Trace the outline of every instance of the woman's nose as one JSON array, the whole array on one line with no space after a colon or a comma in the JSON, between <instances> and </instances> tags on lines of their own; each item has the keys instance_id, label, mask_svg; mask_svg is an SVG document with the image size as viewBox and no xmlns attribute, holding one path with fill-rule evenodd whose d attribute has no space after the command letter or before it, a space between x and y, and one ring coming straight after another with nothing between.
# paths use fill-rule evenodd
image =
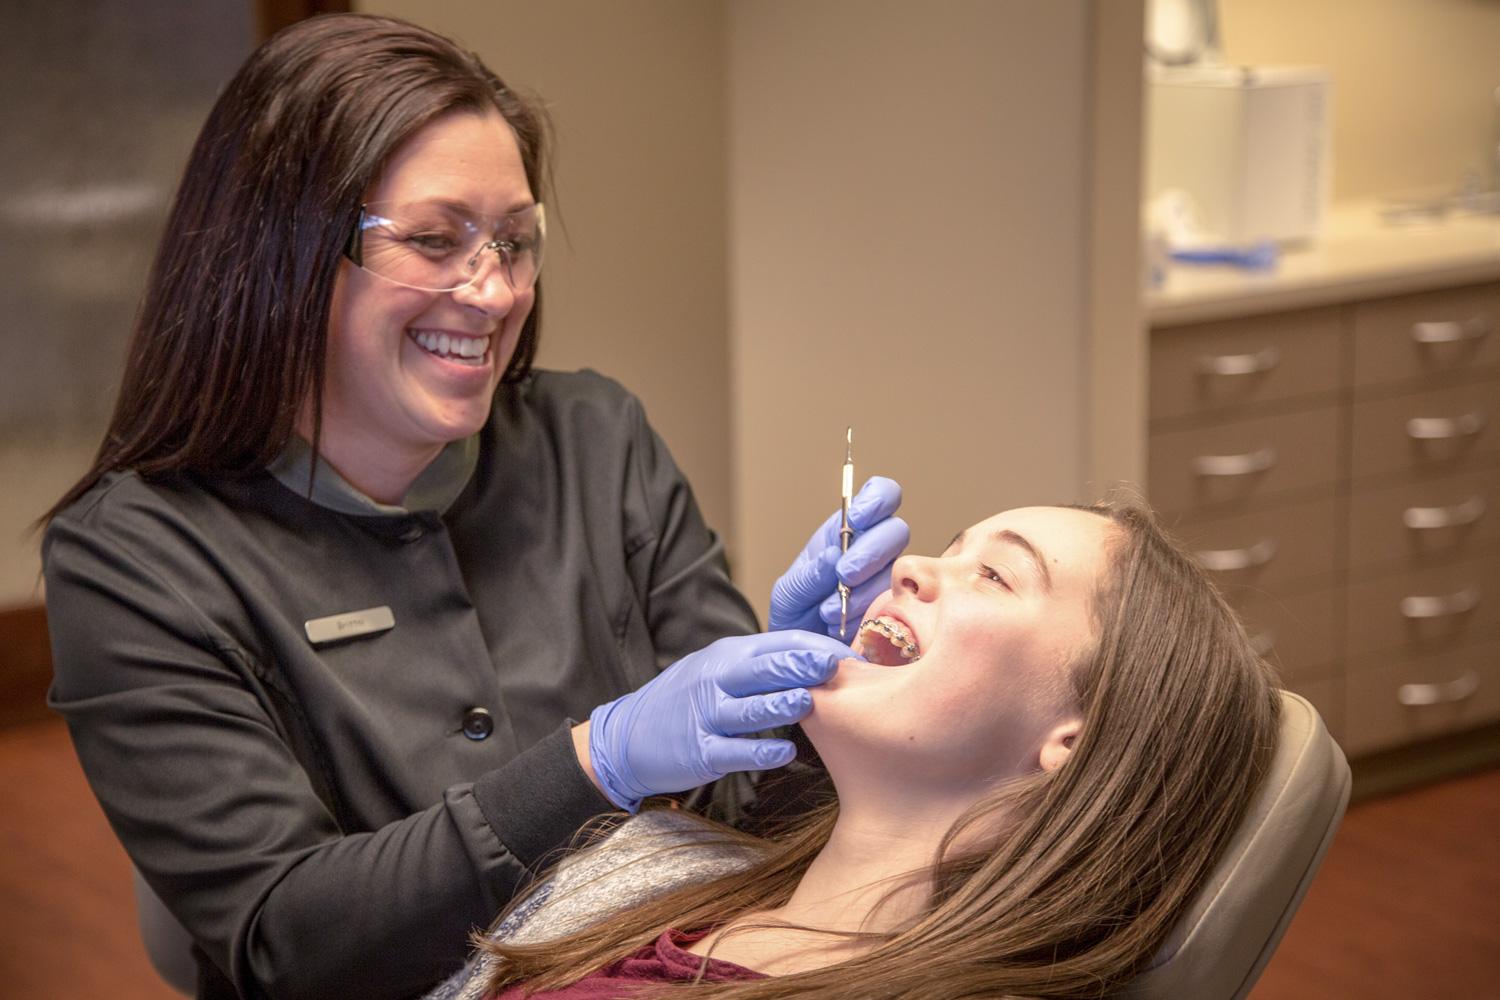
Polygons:
<instances>
[{"instance_id":1,"label":"woman's nose","mask_svg":"<svg viewBox=\"0 0 1500 1000\"><path fill-rule=\"evenodd\" d=\"M936 596L938 589L938 564L936 559L930 557L907 554L900 557L893 563L891 589L895 594L907 593L924 600L931 600Z\"/></svg>"}]
</instances>

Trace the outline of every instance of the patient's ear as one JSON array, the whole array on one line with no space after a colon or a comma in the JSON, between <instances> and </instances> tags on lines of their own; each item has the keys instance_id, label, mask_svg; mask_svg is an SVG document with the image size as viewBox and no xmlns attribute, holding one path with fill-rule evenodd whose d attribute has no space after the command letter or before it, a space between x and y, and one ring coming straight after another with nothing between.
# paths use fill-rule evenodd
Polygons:
<instances>
[{"instance_id":1,"label":"patient's ear","mask_svg":"<svg viewBox=\"0 0 1500 1000\"><path fill-rule=\"evenodd\" d=\"M1075 717L1062 722L1049 731L1042 744L1040 751L1040 767L1045 772L1051 772L1062 766L1072 753L1074 744L1082 729L1082 719Z\"/></svg>"}]
</instances>

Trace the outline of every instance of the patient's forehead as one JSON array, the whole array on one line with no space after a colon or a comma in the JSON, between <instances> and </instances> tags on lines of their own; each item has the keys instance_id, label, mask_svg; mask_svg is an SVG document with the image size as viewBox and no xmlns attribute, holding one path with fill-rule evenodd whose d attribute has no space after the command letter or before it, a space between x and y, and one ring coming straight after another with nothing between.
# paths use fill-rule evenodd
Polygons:
<instances>
[{"instance_id":1,"label":"patient's forehead","mask_svg":"<svg viewBox=\"0 0 1500 1000\"><path fill-rule=\"evenodd\" d=\"M1119 529L1110 519L1088 510L1046 506L1011 508L968 527L955 538L949 553L991 553L1008 550L1018 551L1030 558L1030 551L1045 565L1049 578L1058 590L1066 591L1078 587L1091 589L1107 567L1109 541Z\"/></svg>"}]
</instances>

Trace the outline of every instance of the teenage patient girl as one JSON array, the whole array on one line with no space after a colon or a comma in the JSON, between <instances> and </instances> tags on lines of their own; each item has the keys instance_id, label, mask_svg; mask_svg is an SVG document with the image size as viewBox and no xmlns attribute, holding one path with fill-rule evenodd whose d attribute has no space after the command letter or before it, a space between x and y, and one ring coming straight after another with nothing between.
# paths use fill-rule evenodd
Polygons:
<instances>
[{"instance_id":1,"label":"teenage patient girl","mask_svg":"<svg viewBox=\"0 0 1500 1000\"><path fill-rule=\"evenodd\" d=\"M694 850L736 858L719 877L693 881L625 908L588 915L582 928L541 941L514 930L570 904L567 891L521 910L484 941L482 958L443 992L448 996L653 997L689 992L696 997L1099 997L1129 981L1148 964L1233 834L1275 747L1279 700L1273 677L1204 573L1136 506L1037 507L1006 511L965 530L936 558L904 556L894 564L889 591L868 609L855 645L870 661L844 660L802 724L836 786L837 798L769 842L718 829ZM602 880L650 885L670 880L675 860L648 840L629 865ZM676 827L703 821L672 815Z\"/></svg>"}]
</instances>

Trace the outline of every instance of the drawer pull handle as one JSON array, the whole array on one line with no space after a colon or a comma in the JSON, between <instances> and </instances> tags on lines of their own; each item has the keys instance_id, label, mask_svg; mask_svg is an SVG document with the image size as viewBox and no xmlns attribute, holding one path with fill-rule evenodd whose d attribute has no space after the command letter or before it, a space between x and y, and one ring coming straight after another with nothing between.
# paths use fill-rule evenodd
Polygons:
<instances>
[{"instance_id":1,"label":"drawer pull handle","mask_svg":"<svg viewBox=\"0 0 1500 1000\"><path fill-rule=\"evenodd\" d=\"M1401 614L1409 619L1429 619L1459 615L1472 610L1478 605L1481 596L1478 588L1466 588L1453 594L1437 596L1409 596L1402 599L1400 606Z\"/></svg>"},{"instance_id":2,"label":"drawer pull handle","mask_svg":"<svg viewBox=\"0 0 1500 1000\"><path fill-rule=\"evenodd\" d=\"M1485 428L1487 421L1485 413L1480 409L1458 417L1450 418L1412 418L1407 423L1407 432L1409 437L1415 440L1437 440L1452 439L1477 435Z\"/></svg>"},{"instance_id":3,"label":"drawer pull handle","mask_svg":"<svg viewBox=\"0 0 1500 1000\"><path fill-rule=\"evenodd\" d=\"M1197 551L1193 553L1194 557L1204 569L1213 572L1230 572L1248 569L1265 565L1274 557L1277 551L1277 543L1275 538L1265 538L1247 547L1237 549L1209 550Z\"/></svg>"},{"instance_id":4,"label":"drawer pull handle","mask_svg":"<svg viewBox=\"0 0 1500 1000\"><path fill-rule=\"evenodd\" d=\"M1275 635L1268 631L1262 631L1249 636L1249 643L1252 650L1258 656L1265 658L1275 649Z\"/></svg>"},{"instance_id":5,"label":"drawer pull handle","mask_svg":"<svg viewBox=\"0 0 1500 1000\"><path fill-rule=\"evenodd\" d=\"M1199 476L1229 477L1250 475L1268 470L1276 464L1277 458L1276 451L1269 446L1250 453L1229 455L1199 455L1194 461L1194 468Z\"/></svg>"},{"instance_id":6,"label":"drawer pull handle","mask_svg":"<svg viewBox=\"0 0 1500 1000\"><path fill-rule=\"evenodd\" d=\"M1414 530L1431 530L1471 525L1480 520L1486 511L1486 507L1483 498L1476 494L1460 504L1447 507L1412 507L1405 510L1402 518L1407 528Z\"/></svg>"},{"instance_id":7,"label":"drawer pull handle","mask_svg":"<svg viewBox=\"0 0 1500 1000\"><path fill-rule=\"evenodd\" d=\"M1279 350L1274 347L1269 347L1260 351L1248 354L1203 356L1198 359L1198 370L1201 375L1234 376L1252 375L1270 371L1279 365L1280 357Z\"/></svg>"},{"instance_id":8,"label":"drawer pull handle","mask_svg":"<svg viewBox=\"0 0 1500 1000\"><path fill-rule=\"evenodd\" d=\"M1414 324L1411 331L1412 339L1419 344L1443 344L1484 339L1491 331L1491 324L1482 317L1476 316L1465 321L1421 322Z\"/></svg>"},{"instance_id":9,"label":"drawer pull handle","mask_svg":"<svg viewBox=\"0 0 1500 1000\"><path fill-rule=\"evenodd\" d=\"M1454 680L1442 683L1402 684L1398 690L1398 700L1405 706L1418 707L1462 702L1473 696L1479 688L1481 679L1477 671L1469 670Z\"/></svg>"}]
</instances>

